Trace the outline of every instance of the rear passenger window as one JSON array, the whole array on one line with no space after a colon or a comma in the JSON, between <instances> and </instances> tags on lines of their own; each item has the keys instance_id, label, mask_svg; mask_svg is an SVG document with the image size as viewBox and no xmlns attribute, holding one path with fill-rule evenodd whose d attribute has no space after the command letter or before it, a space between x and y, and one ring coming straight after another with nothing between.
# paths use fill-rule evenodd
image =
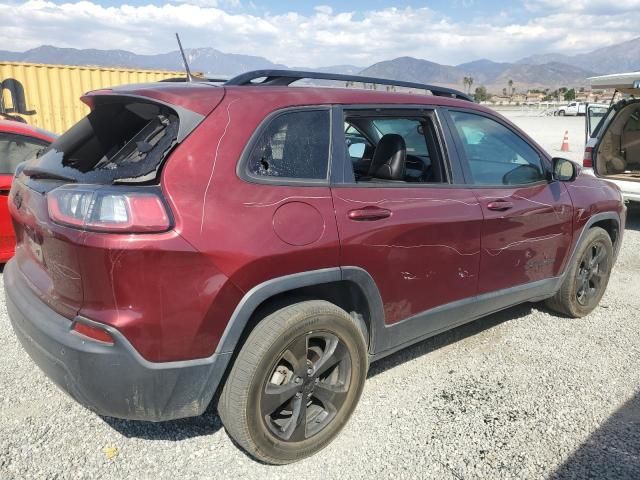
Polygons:
<instances>
[{"instance_id":1,"label":"rear passenger window","mask_svg":"<svg viewBox=\"0 0 640 480\"><path fill-rule=\"evenodd\" d=\"M315 180L323 180L327 178L329 150L330 123L328 110L306 110L285 113L274 118L259 135L249 157L247 166L249 174L254 177L272 177L286 179Z\"/></svg>"},{"instance_id":2,"label":"rear passenger window","mask_svg":"<svg viewBox=\"0 0 640 480\"><path fill-rule=\"evenodd\" d=\"M537 182L546 179L540 156L533 148L515 133L498 122L484 116L462 112L450 111L451 115L465 151L474 184L479 185L519 185Z\"/></svg>"}]
</instances>

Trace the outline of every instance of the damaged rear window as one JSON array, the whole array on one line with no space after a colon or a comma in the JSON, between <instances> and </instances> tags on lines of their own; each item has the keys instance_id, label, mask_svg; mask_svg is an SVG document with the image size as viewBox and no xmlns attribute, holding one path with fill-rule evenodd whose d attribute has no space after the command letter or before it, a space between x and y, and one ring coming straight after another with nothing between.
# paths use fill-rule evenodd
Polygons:
<instances>
[{"instance_id":1,"label":"damaged rear window","mask_svg":"<svg viewBox=\"0 0 640 480\"><path fill-rule=\"evenodd\" d=\"M28 175L54 176L90 183L131 183L148 182L154 180L163 161L177 142L179 122L177 114L165 105L148 102L129 100L97 104L89 114L59 138L37 158L28 163L23 170Z\"/></svg>"}]
</instances>

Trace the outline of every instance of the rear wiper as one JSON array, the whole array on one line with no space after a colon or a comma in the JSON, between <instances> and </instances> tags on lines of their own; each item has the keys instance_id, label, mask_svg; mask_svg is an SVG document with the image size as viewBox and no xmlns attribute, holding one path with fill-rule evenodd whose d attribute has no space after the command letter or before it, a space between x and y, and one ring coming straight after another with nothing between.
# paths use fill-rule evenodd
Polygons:
<instances>
[{"instance_id":1,"label":"rear wiper","mask_svg":"<svg viewBox=\"0 0 640 480\"><path fill-rule=\"evenodd\" d=\"M36 179L48 179L65 181L74 183L78 181L71 177L66 176L35 167L25 167L22 171L25 175L31 178Z\"/></svg>"}]
</instances>

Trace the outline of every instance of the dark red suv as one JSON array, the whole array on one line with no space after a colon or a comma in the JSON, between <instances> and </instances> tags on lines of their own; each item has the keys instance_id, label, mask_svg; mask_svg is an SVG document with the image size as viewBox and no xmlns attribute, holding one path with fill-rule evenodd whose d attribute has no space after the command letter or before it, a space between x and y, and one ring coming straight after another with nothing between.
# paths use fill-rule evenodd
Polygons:
<instances>
[{"instance_id":1,"label":"dark red suv","mask_svg":"<svg viewBox=\"0 0 640 480\"><path fill-rule=\"evenodd\" d=\"M346 423L359 399L370 362L440 332L522 302L546 300L553 309L577 318L594 310L602 296L622 240L626 209L616 186L586 174L568 160L552 158L523 132L496 113L474 103L459 91L378 79L288 71L263 71L246 74L217 86L211 83L163 83L122 87L92 92L83 98L93 111L37 157L18 167L9 202L18 240L17 252L4 271L8 310L16 333L25 349L50 378L81 403L99 414L135 420L160 421L201 414L219 393L218 411L229 434L254 457L268 463L288 463L312 454L328 444ZM373 83L416 90L404 93L347 88L289 87L302 78Z\"/></svg>"}]
</instances>

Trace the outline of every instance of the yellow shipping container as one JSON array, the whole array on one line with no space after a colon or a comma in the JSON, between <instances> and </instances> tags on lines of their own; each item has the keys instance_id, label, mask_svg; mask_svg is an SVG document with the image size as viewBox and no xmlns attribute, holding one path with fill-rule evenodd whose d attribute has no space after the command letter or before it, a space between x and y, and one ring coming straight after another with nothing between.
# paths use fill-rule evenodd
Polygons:
<instances>
[{"instance_id":1,"label":"yellow shipping container","mask_svg":"<svg viewBox=\"0 0 640 480\"><path fill-rule=\"evenodd\" d=\"M125 84L154 82L169 78L184 77L184 72L115 68L106 67L51 65L17 62L0 62L0 111L20 116L30 124L57 133L63 133L88 113L89 109L80 101L80 97L88 91Z\"/></svg>"}]
</instances>

